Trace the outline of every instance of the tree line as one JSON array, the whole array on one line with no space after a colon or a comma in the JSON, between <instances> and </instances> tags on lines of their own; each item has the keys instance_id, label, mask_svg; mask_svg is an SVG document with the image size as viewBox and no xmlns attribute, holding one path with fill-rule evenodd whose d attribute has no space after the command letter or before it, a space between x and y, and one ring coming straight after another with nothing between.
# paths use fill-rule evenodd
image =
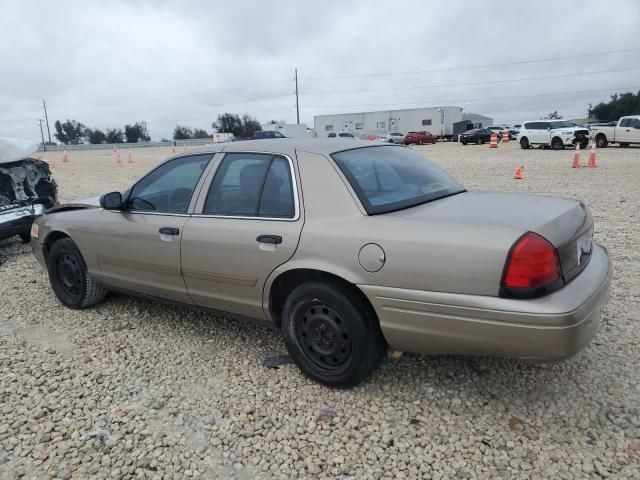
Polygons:
<instances>
[{"instance_id":1,"label":"tree line","mask_svg":"<svg viewBox=\"0 0 640 480\"><path fill-rule=\"evenodd\" d=\"M629 92L621 94L616 93L611 96L611 101L604 103L603 101L594 107L590 104L588 112L590 118L608 122L618 120L621 116L635 115L640 114L640 90L636 94Z\"/></svg>"},{"instance_id":2,"label":"tree line","mask_svg":"<svg viewBox=\"0 0 640 480\"><path fill-rule=\"evenodd\" d=\"M262 128L258 120L247 114L240 116L236 114L228 113L218 115L217 120L212 123L212 128L218 132L223 133L230 133L237 138L250 138L254 136L256 131L261 131ZM173 135L173 140L195 139L212 137L206 131L198 128L194 129L186 126L176 125Z\"/></svg>"},{"instance_id":3,"label":"tree line","mask_svg":"<svg viewBox=\"0 0 640 480\"><path fill-rule=\"evenodd\" d=\"M123 129L116 128L103 130L98 128L91 128L76 120L67 119L62 123L59 119L54 123L55 131L55 138L60 142L66 145L75 145L83 143L97 144L108 143L134 143L151 140L146 121L140 121L125 125ZM247 114L241 116L231 113L225 113L219 115L211 125L214 130L223 133L229 133L238 138L252 138L256 132L262 129L258 120ZM176 125L173 134L173 140L211 138L212 134L203 129L180 125Z\"/></svg>"},{"instance_id":4,"label":"tree line","mask_svg":"<svg viewBox=\"0 0 640 480\"><path fill-rule=\"evenodd\" d=\"M124 131L121 129L107 129L104 131L97 128L90 128L78 121L68 119L63 122L57 120L54 125L55 129L55 136L57 140L66 145L75 145L83 143L99 144L104 143L136 143L142 141L150 141L150 138L147 125L145 121L136 122L124 126Z\"/></svg>"}]
</instances>

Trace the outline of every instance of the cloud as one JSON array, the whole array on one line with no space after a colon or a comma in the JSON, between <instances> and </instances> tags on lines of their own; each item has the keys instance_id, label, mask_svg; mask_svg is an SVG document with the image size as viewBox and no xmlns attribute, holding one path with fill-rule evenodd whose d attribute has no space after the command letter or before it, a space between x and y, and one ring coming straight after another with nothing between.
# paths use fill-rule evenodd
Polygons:
<instances>
[{"instance_id":1,"label":"cloud","mask_svg":"<svg viewBox=\"0 0 640 480\"><path fill-rule=\"evenodd\" d=\"M584 116L589 104L601 101L618 90L640 90L640 50L550 61L477 68L458 68L637 48L637 26L640 22L640 4L633 0L616 2L615 16L606 2L510 2L488 1L478 4L413 1L394 5L384 2L243 2L235 4L204 2L46 2L26 1L3 4L0 25L2 33L0 91L0 131L1 135L38 139L42 97L47 99L50 120L73 118L95 128L121 127L126 123L146 119L153 138L169 137L176 123L207 129L220 112L249 113L263 120L295 120L293 69L298 68L300 81L301 119L311 125L315 114L382 109L469 103L468 109L504 121L535 118L556 109L567 116ZM429 72L393 75L386 74L430 70Z\"/></svg>"}]
</instances>

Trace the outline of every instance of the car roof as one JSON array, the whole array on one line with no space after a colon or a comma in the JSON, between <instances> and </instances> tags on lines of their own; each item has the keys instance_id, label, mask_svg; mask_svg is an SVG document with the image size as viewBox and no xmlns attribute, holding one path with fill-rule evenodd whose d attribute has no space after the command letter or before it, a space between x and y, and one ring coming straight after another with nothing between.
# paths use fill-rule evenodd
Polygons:
<instances>
[{"instance_id":1,"label":"car roof","mask_svg":"<svg viewBox=\"0 0 640 480\"><path fill-rule=\"evenodd\" d=\"M213 144L195 148L189 150L190 155L205 153L232 152L255 152L278 153L290 155L294 155L296 151L303 151L325 155L328 155L349 149L386 146L392 146L392 144L381 144L381 143L350 138L345 140L324 138L272 138L226 143ZM183 152L170 157L173 158L185 155ZM398 148L406 148L401 146L397 145Z\"/></svg>"}]
</instances>

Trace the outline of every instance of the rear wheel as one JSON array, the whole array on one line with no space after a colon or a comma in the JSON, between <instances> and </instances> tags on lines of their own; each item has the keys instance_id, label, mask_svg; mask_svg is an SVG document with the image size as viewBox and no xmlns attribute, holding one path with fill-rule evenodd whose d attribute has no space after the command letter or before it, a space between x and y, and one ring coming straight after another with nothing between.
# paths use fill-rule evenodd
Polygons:
<instances>
[{"instance_id":1,"label":"rear wheel","mask_svg":"<svg viewBox=\"0 0 640 480\"><path fill-rule=\"evenodd\" d=\"M605 135L601 134L600 134L596 136L595 140L596 142L596 146L599 148L603 148L607 147L608 143L608 142Z\"/></svg>"},{"instance_id":2,"label":"rear wheel","mask_svg":"<svg viewBox=\"0 0 640 480\"><path fill-rule=\"evenodd\" d=\"M528 149L530 148L530 144L528 139L527 137L523 137L520 141L520 145L522 149Z\"/></svg>"},{"instance_id":3,"label":"rear wheel","mask_svg":"<svg viewBox=\"0 0 640 480\"><path fill-rule=\"evenodd\" d=\"M478 145L480 145L484 143L482 139L481 138L477 138L475 143Z\"/></svg>"},{"instance_id":4,"label":"rear wheel","mask_svg":"<svg viewBox=\"0 0 640 480\"><path fill-rule=\"evenodd\" d=\"M551 142L551 145L552 149L557 150L561 150L565 148L564 143L561 138L557 137L554 137Z\"/></svg>"},{"instance_id":5,"label":"rear wheel","mask_svg":"<svg viewBox=\"0 0 640 480\"><path fill-rule=\"evenodd\" d=\"M419 140L418 144L421 145L423 145L423 140Z\"/></svg>"},{"instance_id":6,"label":"rear wheel","mask_svg":"<svg viewBox=\"0 0 640 480\"><path fill-rule=\"evenodd\" d=\"M76 244L69 238L64 238L53 243L47 256L47 264L50 283L55 294L62 304L73 309L82 309L96 304L102 301L106 295L107 290L95 281L88 271L84 260Z\"/></svg>"},{"instance_id":7,"label":"rear wheel","mask_svg":"<svg viewBox=\"0 0 640 480\"><path fill-rule=\"evenodd\" d=\"M282 331L287 348L292 358L304 374L316 381L334 387L350 387L359 384L377 369L386 351L386 343L380 329L376 315L371 307L362 297L345 285L334 281L329 282L311 282L300 285L291 292L285 303L282 316Z\"/></svg>"}]
</instances>

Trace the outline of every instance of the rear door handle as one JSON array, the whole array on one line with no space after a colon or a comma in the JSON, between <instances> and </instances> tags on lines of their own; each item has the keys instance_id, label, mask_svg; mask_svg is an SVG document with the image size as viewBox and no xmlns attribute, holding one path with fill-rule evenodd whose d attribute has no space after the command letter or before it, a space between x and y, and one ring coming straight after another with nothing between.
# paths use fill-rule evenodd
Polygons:
<instances>
[{"instance_id":1,"label":"rear door handle","mask_svg":"<svg viewBox=\"0 0 640 480\"><path fill-rule=\"evenodd\" d=\"M163 227L159 229L159 233L165 235L171 235L175 236L179 235L180 231L178 228L172 227Z\"/></svg>"},{"instance_id":2,"label":"rear door handle","mask_svg":"<svg viewBox=\"0 0 640 480\"><path fill-rule=\"evenodd\" d=\"M278 244L282 243L282 237L278 235L261 235L256 238L257 241L261 243L274 244Z\"/></svg>"}]
</instances>

